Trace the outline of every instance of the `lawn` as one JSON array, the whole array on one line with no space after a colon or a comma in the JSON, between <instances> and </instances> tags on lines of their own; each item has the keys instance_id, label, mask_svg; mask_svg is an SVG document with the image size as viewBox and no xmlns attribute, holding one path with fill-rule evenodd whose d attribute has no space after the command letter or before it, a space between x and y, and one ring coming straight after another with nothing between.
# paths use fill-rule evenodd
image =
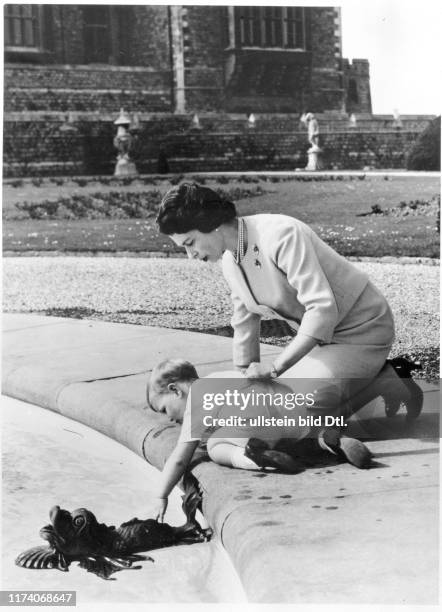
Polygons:
<instances>
[{"instance_id":1,"label":"lawn","mask_svg":"<svg viewBox=\"0 0 442 612\"><path fill-rule=\"evenodd\" d=\"M182 260L135 258L9 258L4 261L4 310L180 328L231 336L229 299L218 269L199 267L195 270ZM346 256L402 256L439 257L438 213L440 206L439 179L426 177L348 176L325 180L320 177L297 176L288 180L260 175L256 177L203 179L205 183L236 202L239 214L245 215L266 212L292 215L310 224L326 242ZM3 248L9 254L75 253L79 254L128 253L175 255L179 252L169 238L158 234L155 224L155 214L162 196L177 179L143 179L120 181L107 177L104 181L85 179L41 179L9 181L4 187L3 224ZM417 375L433 378L438 376L438 269L434 266L406 266L391 264L367 264L371 276L389 299L397 321L397 339L392 354L406 356L421 361L424 370ZM282 345L289 341L291 331L264 320L262 328L262 341ZM207 275L206 286L217 285L203 294L199 290L201 277Z\"/></svg>"},{"instance_id":2,"label":"lawn","mask_svg":"<svg viewBox=\"0 0 442 612\"><path fill-rule=\"evenodd\" d=\"M243 215L268 212L292 215L306 222L329 244L345 256L402 256L439 257L439 235L437 231L437 215L440 187L438 177L425 177L352 175L325 180L321 177L300 176L284 180L260 175L256 177L201 179L206 185L218 190L236 202L239 213ZM147 178L120 182L108 176L105 181L81 179L52 182L48 180L11 181L3 188L3 250L14 253L58 251L63 252L160 252L173 255L177 250L169 239L158 234L155 224L155 212L162 195L171 187L171 180ZM379 214L370 214L375 206Z\"/></svg>"}]
</instances>

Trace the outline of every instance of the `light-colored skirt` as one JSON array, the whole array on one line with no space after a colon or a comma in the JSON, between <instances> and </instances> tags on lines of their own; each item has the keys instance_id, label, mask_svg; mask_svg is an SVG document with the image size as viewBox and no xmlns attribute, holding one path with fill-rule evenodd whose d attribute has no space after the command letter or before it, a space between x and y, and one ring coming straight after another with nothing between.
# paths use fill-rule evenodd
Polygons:
<instances>
[{"instance_id":1,"label":"light-colored skirt","mask_svg":"<svg viewBox=\"0 0 442 612\"><path fill-rule=\"evenodd\" d=\"M317 393L316 407L330 408L350 398L372 382L383 366L389 354L394 338L394 322L391 310L385 298L370 281L351 310L335 330L331 343L318 345L297 363L282 374L280 378L295 390L296 386L296 379L315 379L312 383L312 387ZM321 386L324 390L321 400Z\"/></svg>"},{"instance_id":2,"label":"light-colored skirt","mask_svg":"<svg viewBox=\"0 0 442 612\"><path fill-rule=\"evenodd\" d=\"M336 329L330 344L317 345L304 357L280 376L281 382L291 388L294 392L315 393L315 406L306 411L311 414L343 414L348 415L351 410L351 399L372 382L383 366L389 354L394 338L394 322L391 310L385 298L373 284L369 282L349 313ZM210 437L207 443L208 452L219 443L227 443L244 447L250 437L260 437L268 442L271 447L282 437L301 439L309 433L311 427L298 427L277 435L273 440L268 428L258 429L254 428L241 430L242 437L234 438L224 437L222 430L218 430L217 437Z\"/></svg>"}]
</instances>

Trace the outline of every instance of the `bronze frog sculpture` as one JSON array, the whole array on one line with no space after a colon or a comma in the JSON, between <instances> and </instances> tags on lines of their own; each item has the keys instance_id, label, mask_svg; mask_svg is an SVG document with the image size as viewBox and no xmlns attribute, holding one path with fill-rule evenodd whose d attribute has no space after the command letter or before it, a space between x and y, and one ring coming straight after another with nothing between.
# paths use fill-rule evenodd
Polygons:
<instances>
[{"instance_id":1,"label":"bronze frog sculpture","mask_svg":"<svg viewBox=\"0 0 442 612\"><path fill-rule=\"evenodd\" d=\"M180 544L189 544L208 541L212 533L211 529L203 529L196 520L195 515L200 498L195 491L184 496L183 507L188 521L182 526L174 527L166 523L160 523L154 519L140 520L136 518L122 524L117 528L98 522L94 514L84 507L70 512L57 506L52 507L49 514L51 523L40 529L40 536L48 542L50 546L39 546L26 550L18 556L15 562L18 566L33 569L56 569L68 572L71 562L78 561L80 566L104 579L109 579L113 573L125 569L140 569L140 565L134 566L133 562L145 560L154 561L151 557L139 555L137 553Z\"/></svg>"}]
</instances>

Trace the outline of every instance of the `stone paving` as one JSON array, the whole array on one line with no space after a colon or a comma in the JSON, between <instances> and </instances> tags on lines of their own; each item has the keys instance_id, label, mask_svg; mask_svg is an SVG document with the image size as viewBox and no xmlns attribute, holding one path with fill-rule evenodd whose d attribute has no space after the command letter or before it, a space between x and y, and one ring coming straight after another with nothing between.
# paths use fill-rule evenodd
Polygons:
<instances>
[{"instance_id":1,"label":"stone paving","mask_svg":"<svg viewBox=\"0 0 442 612\"><path fill-rule=\"evenodd\" d=\"M40 528L49 523L49 508L55 504L71 511L79 507L85 507L94 512L99 522L117 526L133 517L146 518L150 516L153 489L160 473L123 446L84 425L33 405L2 396L2 589L27 590L76 590L77 605L105 603L113 604L158 603L178 602L183 603L241 602L246 600L239 580L224 550L216 538L208 543L163 549L147 553L155 562L140 562L141 570L114 573L113 580L105 581L72 563L68 573L52 570L29 570L16 566L14 562L18 554L31 547L46 545L39 535ZM167 520L172 525L184 524L180 493L177 488L170 496Z\"/></svg>"},{"instance_id":2,"label":"stone paving","mask_svg":"<svg viewBox=\"0 0 442 612\"><path fill-rule=\"evenodd\" d=\"M368 444L374 455L374 469L363 471L331 461L306 469L297 475L267 474L232 470L205 461L192 469L203 494L203 514L223 544L239 575L248 600L261 603L406 604L436 604L438 600L439 396L438 387L429 384L424 387L425 403L423 414L415 424L407 426L402 412L387 421L381 404L373 403L364 409L350 430L362 428L369 436ZM230 369L230 339L175 330L79 320L17 315L4 315L3 393L43 406L90 426L116 439L160 469L175 443L179 428L167 422L163 416L145 410L144 388L150 369L163 356L176 354L185 345L189 359L195 362L203 375L215 370ZM276 348L267 346L263 348L264 360L271 360Z\"/></svg>"}]
</instances>

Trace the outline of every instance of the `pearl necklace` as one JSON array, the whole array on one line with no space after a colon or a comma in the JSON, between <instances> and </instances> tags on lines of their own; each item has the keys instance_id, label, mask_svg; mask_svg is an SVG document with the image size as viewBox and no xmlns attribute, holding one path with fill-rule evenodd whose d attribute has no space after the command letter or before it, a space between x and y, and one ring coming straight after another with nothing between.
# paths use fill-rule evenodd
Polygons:
<instances>
[{"instance_id":1,"label":"pearl necklace","mask_svg":"<svg viewBox=\"0 0 442 612\"><path fill-rule=\"evenodd\" d=\"M238 238L237 247L234 253L235 261L238 265L244 257L245 253L244 238L244 222L243 218L238 218Z\"/></svg>"}]
</instances>

